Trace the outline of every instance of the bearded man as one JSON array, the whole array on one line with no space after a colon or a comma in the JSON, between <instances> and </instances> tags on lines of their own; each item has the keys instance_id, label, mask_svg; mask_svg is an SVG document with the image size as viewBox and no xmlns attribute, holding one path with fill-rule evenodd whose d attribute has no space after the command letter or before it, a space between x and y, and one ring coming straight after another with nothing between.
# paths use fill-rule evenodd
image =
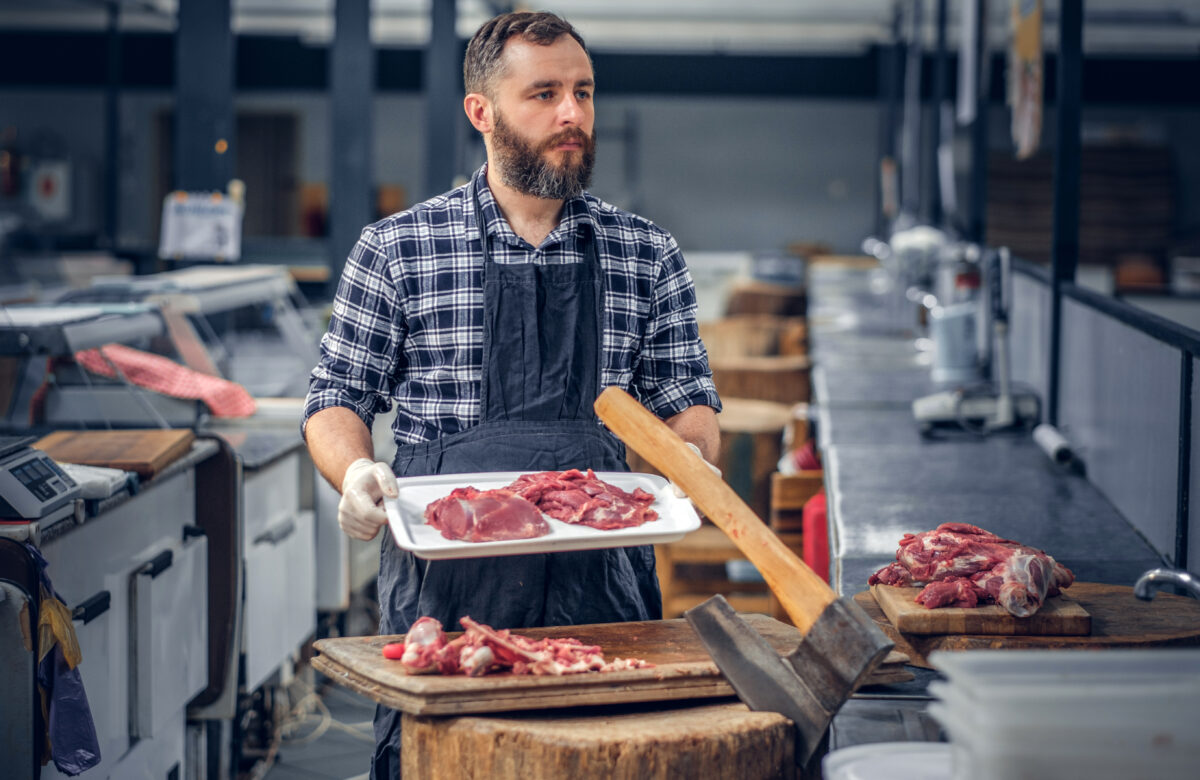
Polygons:
<instances>
[{"instance_id":1,"label":"bearded man","mask_svg":"<svg viewBox=\"0 0 1200 780\"><path fill-rule=\"evenodd\" d=\"M469 42L464 63L464 110L486 145L487 162L467 184L365 228L347 261L307 398L303 431L316 467L341 493L339 524L354 539L373 539L387 520L381 501L397 495L396 477L478 472L583 469L627 471L624 447L598 420L591 406L601 389L614 384L630 392L710 462L717 458L719 401L697 327L695 289L677 244L666 230L586 193L595 157L594 70L583 40L567 21L548 13L509 13L486 22ZM661 601L652 546L513 556L426 561L397 546L389 531L382 540L378 586L381 634L403 634L420 616L432 616L454 631L463 615L501 629L661 619ZM371 777L398 777L399 714L381 706L376 715L376 748ZM373 417L395 403L395 462L375 462L370 431Z\"/></svg>"}]
</instances>

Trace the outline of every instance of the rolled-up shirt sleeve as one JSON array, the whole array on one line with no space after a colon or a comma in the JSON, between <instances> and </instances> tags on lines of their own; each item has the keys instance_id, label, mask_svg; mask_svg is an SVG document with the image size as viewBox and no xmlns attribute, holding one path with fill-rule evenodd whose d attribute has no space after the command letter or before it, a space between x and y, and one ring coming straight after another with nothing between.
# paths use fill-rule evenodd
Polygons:
<instances>
[{"instance_id":1,"label":"rolled-up shirt sleeve","mask_svg":"<svg viewBox=\"0 0 1200 780\"><path fill-rule=\"evenodd\" d=\"M697 320L697 302L694 283L677 245L672 237L667 243L654 285L650 311L644 335L642 350L633 382L639 400L661 418L668 418L694 405L707 405L720 412L721 404L714 385L706 351L700 338Z\"/></svg>"},{"instance_id":2,"label":"rolled-up shirt sleeve","mask_svg":"<svg viewBox=\"0 0 1200 780\"><path fill-rule=\"evenodd\" d=\"M328 330L321 340L319 364L311 372L302 423L302 434L310 416L323 409L339 405L354 411L370 429L376 414L389 408L405 331L401 298L393 275L395 269L371 226L364 229L348 258L334 301Z\"/></svg>"}]
</instances>

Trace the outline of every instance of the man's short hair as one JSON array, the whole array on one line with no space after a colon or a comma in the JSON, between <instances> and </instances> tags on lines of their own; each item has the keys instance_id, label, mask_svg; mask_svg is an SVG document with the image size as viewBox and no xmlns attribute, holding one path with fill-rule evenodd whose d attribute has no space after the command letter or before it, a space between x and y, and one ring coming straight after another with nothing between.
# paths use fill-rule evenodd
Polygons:
<instances>
[{"instance_id":1,"label":"man's short hair","mask_svg":"<svg viewBox=\"0 0 1200 780\"><path fill-rule=\"evenodd\" d=\"M467 94L478 93L490 96L496 79L502 75L504 65L502 56L504 48L509 39L518 36L524 41L540 45L551 45L564 35L569 35L577 41L587 54L586 43L572 25L557 15L547 12L511 12L494 17L479 28L468 44L464 61L464 87Z\"/></svg>"}]
</instances>

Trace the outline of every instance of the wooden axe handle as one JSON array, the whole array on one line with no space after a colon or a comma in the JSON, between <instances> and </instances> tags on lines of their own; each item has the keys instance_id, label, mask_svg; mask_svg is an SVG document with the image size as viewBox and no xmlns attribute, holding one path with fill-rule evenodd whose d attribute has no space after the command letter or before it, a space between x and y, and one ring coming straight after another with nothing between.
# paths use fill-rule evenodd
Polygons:
<instances>
[{"instance_id":1,"label":"wooden axe handle","mask_svg":"<svg viewBox=\"0 0 1200 780\"><path fill-rule=\"evenodd\" d=\"M594 407L601 421L623 441L681 488L704 514L727 535L759 571L796 626L805 633L836 596L828 584L789 549L754 513L725 482L715 475L709 468L668 426L619 387L607 387L597 398Z\"/></svg>"}]
</instances>

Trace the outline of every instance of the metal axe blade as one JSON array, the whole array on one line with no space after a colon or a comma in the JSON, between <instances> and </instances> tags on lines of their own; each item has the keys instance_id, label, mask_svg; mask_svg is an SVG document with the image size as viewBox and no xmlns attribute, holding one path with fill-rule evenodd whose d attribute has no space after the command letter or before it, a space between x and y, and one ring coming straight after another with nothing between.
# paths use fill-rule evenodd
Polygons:
<instances>
[{"instance_id":1,"label":"metal axe blade","mask_svg":"<svg viewBox=\"0 0 1200 780\"><path fill-rule=\"evenodd\" d=\"M794 652L781 657L768 642L735 613L723 596L718 595L683 613L741 700L754 710L779 712L793 721L796 729L796 762L804 765L816 749L837 710L894 646L859 606L844 597L829 604Z\"/></svg>"}]
</instances>

